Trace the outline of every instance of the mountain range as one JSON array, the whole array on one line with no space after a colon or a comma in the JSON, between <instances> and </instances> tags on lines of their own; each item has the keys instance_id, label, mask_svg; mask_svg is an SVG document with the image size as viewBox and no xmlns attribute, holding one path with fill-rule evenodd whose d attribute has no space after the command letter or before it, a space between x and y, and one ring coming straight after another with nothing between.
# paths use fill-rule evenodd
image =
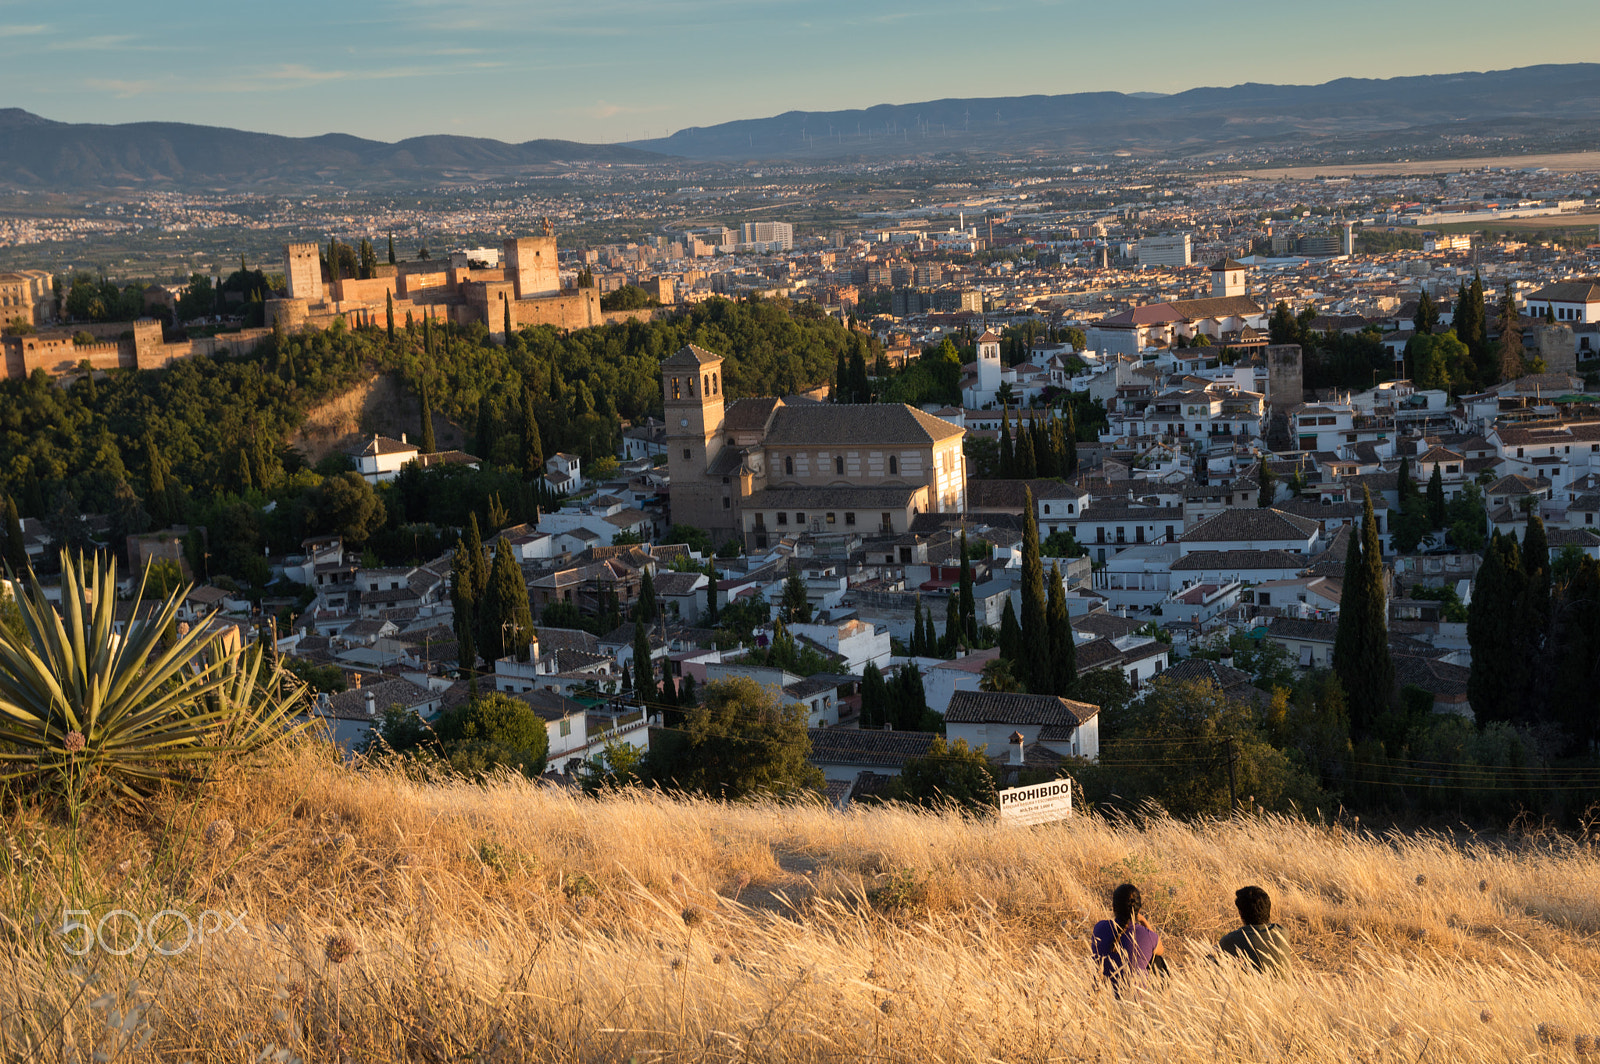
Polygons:
<instances>
[{"instance_id":1,"label":"mountain range","mask_svg":"<svg viewBox=\"0 0 1600 1064\"><path fill-rule=\"evenodd\" d=\"M1179 156L1254 146L1318 146L1358 149L1425 142L1445 136L1517 137L1591 131L1600 113L1600 63L1534 66L1502 71L1371 79L1345 78L1313 86L1245 84L1224 88L1198 88L1173 94L1099 92L995 98L960 98L828 112L792 111L778 116L683 129L665 138L631 142L632 147L695 159L746 159L930 154L948 151L1065 154L1124 151Z\"/></svg>"},{"instance_id":2,"label":"mountain range","mask_svg":"<svg viewBox=\"0 0 1600 1064\"><path fill-rule=\"evenodd\" d=\"M1516 140L1592 135L1600 115L1600 64L1566 64L1497 71L1375 79L1342 79L1311 86L1248 84L1168 94L1103 92L987 98L958 98L827 112L797 112L685 129L663 138L610 146L543 139L514 144L483 138L431 134L390 143L335 133L299 138L180 123L76 124L53 121L16 108L0 110L0 186L68 191L121 188L283 188L330 184L346 188L504 180L550 173L567 163L661 163L667 157L702 161L909 157L954 153L1065 156L1115 152L1168 157L1257 148L1361 150L1412 145L1462 145L1462 154L1482 153L1485 139L1499 150L1514 150Z\"/></svg>"}]
</instances>

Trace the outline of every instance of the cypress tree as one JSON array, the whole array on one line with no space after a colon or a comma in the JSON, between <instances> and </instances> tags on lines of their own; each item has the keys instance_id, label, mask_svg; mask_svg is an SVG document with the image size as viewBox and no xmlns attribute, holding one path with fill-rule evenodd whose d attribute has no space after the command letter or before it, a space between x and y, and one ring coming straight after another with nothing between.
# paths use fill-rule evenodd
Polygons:
<instances>
[{"instance_id":1,"label":"cypress tree","mask_svg":"<svg viewBox=\"0 0 1600 1064\"><path fill-rule=\"evenodd\" d=\"M1072 476L1078 468L1078 460L1075 415L1069 404L1066 408L1066 422L1064 431L1065 439L1065 452L1066 456L1064 476Z\"/></svg>"},{"instance_id":2,"label":"cypress tree","mask_svg":"<svg viewBox=\"0 0 1600 1064\"><path fill-rule=\"evenodd\" d=\"M1399 503L1403 509L1407 500L1418 492L1411 472L1409 462L1409 456L1403 456L1397 475L1397 491Z\"/></svg>"},{"instance_id":3,"label":"cypress tree","mask_svg":"<svg viewBox=\"0 0 1600 1064\"><path fill-rule=\"evenodd\" d=\"M1507 282L1499 307L1499 334L1500 376L1502 380L1516 379L1525 374L1526 370L1523 359L1523 347L1520 321L1510 283Z\"/></svg>"},{"instance_id":4,"label":"cypress tree","mask_svg":"<svg viewBox=\"0 0 1600 1064\"><path fill-rule=\"evenodd\" d=\"M975 612L975 600L972 568L969 555L966 534L963 529L960 539L959 613L968 646L975 644L977 639L977 626Z\"/></svg>"},{"instance_id":5,"label":"cypress tree","mask_svg":"<svg viewBox=\"0 0 1600 1064\"><path fill-rule=\"evenodd\" d=\"M1431 526L1436 529L1444 528L1447 517L1447 510L1440 468L1436 463L1426 488L1426 509Z\"/></svg>"},{"instance_id":6,"label":"cypress tree","mask_svg":"<svg viewBox=\"0 0 1600 1064\"><path fill-rule=\"evenodd\" d=\"M149 485L147 496L147 506L153 520L158 528L165 528L172 524L174 519L166 478L167 466L165 458L157 447L153 436L147 436L145 442L145 453Z\"/></svg>"},{"instance_id":7,"label":"cypress tree","mask_svg":"<svg viewBox=\"0 0 1600 1064\"><path fill-rule=\"evenodd\" d=\"M3 562L14 576L20 576L28 570L28 562L25 537L21 526L19 513L14 499L8 495L5 501L3 555Z\"/></svg>"},{"instance_id":8,"label":"cypress tree","mask_svg":"<svg viewBox=\"0 0 1600 1064\"><path fill-rule=\"evenodd\" d=\"M1414 329L1418 335L1430 335L1438 320L1438 312L1425 288L1420 292L1417 309L1413 319Z\"/></svg>"},{"instance_id":9,"label":"cypress tree","mask_svg":"<svg viewBox=\"0 0 1600 1064\"><path fill-rule=\"evenodd\" d=\"M1050 659L1049 628L1046 607L1046 594L1034 502L1031 490L1025 489L1023 552L1020 575L1022 604L1020 622L1022 640L1018 676L1033 693L1048 693L1053 685L1054 671Z\"/></svg>"},{"instance_id":10,"label":"cypress tree","mask_svg":"<svg viewBox=\"0 0 1600 1064\"><path fill-rule=\"evenodd\" d=\"M719 622L718 588L719 576L715 566L714 557L707 560L708 591L707 616L710 627L716 627Z\"/></svg>"},{"instance_id":11,"label":"cypress tree","mask_svg":"<svg viewBox=\"0 0 1600 1064\"><path fill-rule=\"evenodd\" d=\"M634 623L634 666L635 696L642 701L653 700L656 694L647 624Z\"/></svg>"},{"instance_id":12,"label":"cypress tree","mask_svg":"<svg viewBox=\"0 0 1600 1064\"><path fill-rule=\"evenodd\" d=\"M924 655L930 657L939 656L939 641L934 619L930 605L924 605Z\"/></svg>"},{"instance_id":13,"label":"cypress tree","mask_svg":"<svg viewBox=\"0 0 1600 1064\"><path fill-rule=\"evenodd\" d=\"M947 596L947 606L945 628L941 649L941 656L953 657L957 649L963 642L963 625L959 607L959 595Z\"/></svg>"},{"instance_id":14,"label":"cypress tree","mask_svg":"<svg viewBox=\"0 0 1600 1064\"><path fill-rule=\"evenodd\" d=\"M423 339L424 353L429 364L432 365L434 361L434 349L431 323L432 319L431 315L425 314L423 320Z\"/></svg>"},{"instance_id":15,"label":"cypress tree","mask_svg":"<svg viewBox=\"0 0 1600 1064\"><path fill-rule=\"evenodd\" d=\"M1016 477L1015 460L1009 421L1009 407L1003 407L999 439L998 475L1001 479L1010 479Z\"/></svg>"},{"instance_id":16,"label":"cypress tree","mask_svg":"<svg viewBox=\"0 0 1600 1064\"><path fill-rule=\"evenodd\" d=\"M844 353L840 352L837 358L833 381L832 398L834 402L840 404L854 402L850 392L850 382L847 359Z\"/></svg>"},{"instance_id":17,"label":"cypress tree","mask_svg":"<svg viewBox=\"0 0 1600 1064\"><path fill-rule=\"evenodd\" d=\"M503 319L503 328L506 346L510 344L513 336L512 320L510 306L510 299L504 300Z\"/></svg>"},{"instance_id":18,"label":"cypress tree","mask_svg":"<svg viewBox=\"0 0 1600 1064\"><path fill-rule=\"evenodd\" d=\"M476 665L476 617L477 601L482 589L475 585L475 566L466 543L459 538L452 564L452 585L453 625L458 644L460 668L465 671L474 669Z\"/></svg>"},{"instance_id":19,"label":"cypress tree","mask_svg":"<svg viewBox=\"0 0 1600 1064\"><path fill-rule=\"evenodd\" d=\"M1530 654L1537 654L1544 644L1544 634L1548 627L1551 614L1551 578L1549 549L1546 531L1541 518L1536 513L1530 514L1522 545L1521 557L1526 584L1529 628L1523 629L1524 639L1528 641Z\"/></svg>"},{"instance_id":20,"label":"cypress tree","mask_svg":"<svg viewBox=\"0 0 1600 1064\"><path fill-rule=\"evenodd\" d=\"M396 261L395 247L391 231L388 237L388 248L387 255L389 264L394 265Z\"/></svg>"},{"instance_id":21,"label":"cypress tree","mask_svg":"<svg viewBox=\"0 0 1600 1064\"><path fill-rule=\"evenodd\" d=\"M864 355L861 349L859 345L850 357L849 377L852 396L851 402L858 403L868 403L871 398L871 392L870 383L868 379Z\"/></svg>"},{"instance_id":22,"label":"cypress tree","mask_svg":"<svg viewBox=\"0 0 1600 1064\"><path fill-rule=\"evenodd\" d=\"M679 702L677 688L672 672L672 662L670 656L664 656L661 663L661 701L669 705L677 706Z\"/></svg>"},{"instance_id":23,"label":"cypress tree","mask_svg":"<svg viewBox=\"0 0 1600 1064\"><path fill-rule=\"evenodd\" d=\"M1467 633L1472 654L1468 698L1479 721L1508 720L1512 715L1513 657L1521 652L1513 630L1517 586L1520 582L1520 573L1507 566L1511 559L1505 548L1498 530L1492 534L1474 583L1472 600L1468 610Z\"/></svg>"},{"instance_id":24,"label":"cypress tree","mask_svg":"<svg viewBox=\"0 0 1600 1064\"><path fill-rule=\"evenodd\" d=\"M437 450L433 425L433 412L428 387L424 384L421 389L421 432L420 451L424 454L434 454Z\"/></svg>"},{"instance_id":25,"label":"cypress tree","mask_svg":"<svg viewBox=\"0 0 1600 1064\"><path fill-rule=\"evenodd\" d=\"M1016 477L1024 479L1030 479L1038 476L1036 459L1033 449L1031 432L1019 429L1014 460Z\"/></svg>"},{"instance_id":26,"label":"cypress tree","mask_svg":"<svg viewBox=\"0 0 1600 1064\"><path fill-rule=\"evenodd\" d=\"M863 677L860 687L861 707L858 726L863 729L879 729L886 721L886 709L889 699L887 684L880 669L875 663L869 662L863 671Z\"/></svg>"},{"instance_id":27,"label":"cypress tree","mask_svg":"<svg viewBox=\"0 0 1600 1064\"><path fill-rule=\"evenodd\" d=\"M697 703L694 681L692 675L686 674L682 678L678 689L676 702L678 706L687 708L694 707Z\"/></svg>"},{"instance_id":28,"label":"cypress tree","mask_svg":"<svg viewBox=\"0 0 1600 1064\"><path fill-rule=\"evenodd\" d=\"M1467 304L1469 312L1469 322L1465 334L1459 338L1469 347L1475 364L1482 367L1487 351L1487 330L1485 293L1480 274L1475 270L1474 279L1467 291Z\"/></svg>"},{"instance_id":29,"label":"cypress tree","mask_svg":"<svg viewBox=\"0 0 1600 1064\"><path fill-rule=\"evenodd\" d=\"M1010 596L1008 594L1004 607L998 638L1000 653L1000 657L1010 662L1015 666L1020 666L1020 660L1022 644L1022 634Z\"/></svg>"},{"instance_id":30,"label":"cypress tree","mask_svg":"<svg viewBox=\"0 0 1600 1064\"><path fill-rule=\"evenodd\" d=\"M1075 643L1070 617L1065 598L1064 584L1058 564L1052 564L1048 597L1047 616L1049 631L1049 662L1052 668L1051 687L1046 691L1037 692L1065 696L1071 694L1076 684Z\"/></svg>"},{"instance_id":31,"label":"cypress tree","mask_svg":"<svg viewBox=\"0 0 1600 1064\"><path fill-rule=\"evenodd\" d=\"M1362 733L1368 733L1392 703L1394 670L1387 643L1387 612L1380 541L1369 491L1364 490L1364 515L1359 537L1353 536L1346 564L1335 650L1334 667L1347 694L1352 724Z\"/></svg>"},{"instance_id":32,"label":"cypress tree","mask_svg":"<svg viewBox=\"0 0 1600 1064\"><path fill-rule=\"evenodd\" d=\"M1277 477L1269 468L1267 456L1262 454L1258 467L1258 482L1259 486L1257 504L1257 508L1266 508L1271 506L1275 498L1275 493Z\"/></svg>"},{"instance_id":33,"label":"cypress tree","mask_svg":"<svg viewBox=\"0 0 1600 1064\"><path fill-rule=\"evenodd\" d=\"M479 400L475 420L474 447L486 456L496 434L493 409L488 395L482 395Z\"/></svg>"},{"instance_id":34,"label":"cypress tree","mask_svg":"<svg viewBox=\"0 0 1600 1064\"><path fill-rule=\"evenodd\" d=\"M1567 741L1569 754L1585 754L1600 736L1600 563L1585 555L1565 590L1563 607L1557 614L1558 627L1551 634L1556 647L1551 705L1555 722L1560 726Z\"/></svg>"},{"instance_id":35,"label":"cypress tree","mask_svg":"<svg viewBox=\"0 0 1600 1064\"><path fill-rule=\"evenodd\" d=\"M522 422L520 428L520 437L522 460L522 470L524 478L531 481L542 477L544 470L544 460L539 426L534 413L533 397L531 390L525 387L522 396Z\"/></svg>"},{"instance_id":36,"label":"cypress tree","mask_svg":"<svg viewBox=\"0 0 1600 1064\"><path fill-rule=\"evenodd\" d=\"M533 635L533 624L527 586L520 567L512 557L507 543L503 538L497 547L482 602L479 635L486 659L492 661L514 654L518 661L528 661L530 654L529 646Z\"/></svg>"},{"instance_id":37,"label":"cypress tree","mask_svg":"<svg viewBox=\"0 0 1600 1064\"><path fill-rule=\"evenodd\" d=\"M646 567L643 572L640 591L635 611L635 621L647 625L653 623L657 617L657 606L653 580L650 569Z\"/></svg>"}]
</instances>

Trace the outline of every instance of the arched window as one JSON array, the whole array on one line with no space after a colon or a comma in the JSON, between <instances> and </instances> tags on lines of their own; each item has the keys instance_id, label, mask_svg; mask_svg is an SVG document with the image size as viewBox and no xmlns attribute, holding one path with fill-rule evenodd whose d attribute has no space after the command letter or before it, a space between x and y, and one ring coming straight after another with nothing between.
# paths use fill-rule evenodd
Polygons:
<instances>
[{"instance_id":1,"label":"arched window","mask_svg":"<svg viewBox=\"0 0 1600 1064\"><path fill-rule=\"evenodd\" d=\"M845 464L843 456L836 456L834 461L835 465L835 470L837 475L844 475L845 469Z\"/></svg>"},{"instance_id":2,"label":"arched window","mask_svg":"<svg viewBox=\"0 0 1600 1064\"><path fill-rule=\"evenodd\" d=\"M674 376L671 380L672 399L676 400L681 399L681 388L679 379Z\"/></svg>"},{"instance_id":3,"label":"arched window","mask_svg":"<svg viewBox=\"0 0 1600 1064\"><path fill-rule=\"evenodd\" d=\"M703 386L703 394L711 395L711 378L709 374L705 378Z\"/></svg>"},{"instance_id":4,"label":"arched window","mask_svg":"<svg viewBox=\"0 0 1600 1064\"><path fill-rule=\"evenodd\" d=\"M890 475L898 475L898 457L891 455L888 460L888 469Z\"/></svg>"},{"instance_id":5,"label":"arched window","mask_svg":"<svg viewBox=\"0 0 1600 1064\"><path fill-rule=\"evenodd\" d=\"M716 373L712 374L713 390L713 394L720 394L720 374Z\"/></svg>"},{"instance_id":6,"label":"arched window","mask_svg":"<svg viewBox=\"0 0 1600 1064\"><path fill-rule=\"evenodd\" d=\"M792 456L785 456L784 461L784 470L786 475L793 475L794 471L794 465Z\"/></svg>"}]
</instances>

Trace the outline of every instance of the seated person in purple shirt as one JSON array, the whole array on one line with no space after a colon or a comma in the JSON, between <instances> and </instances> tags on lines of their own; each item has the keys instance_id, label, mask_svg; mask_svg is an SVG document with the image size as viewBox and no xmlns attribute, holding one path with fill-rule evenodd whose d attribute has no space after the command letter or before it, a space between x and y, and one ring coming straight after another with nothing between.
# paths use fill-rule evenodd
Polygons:
<instances>
[{"instance_id":1,"label":"seated person in purple shirt","mask_svg":"<svg viewBox=\"0 0 1600 1064\"><path fill-rule=\"evenodd\" d=\"M1123 978L1131 976L1133 983L1142 983L1153 963L1160 971L1164 969L1165 961L1155 961L1164 954L1160 935L1151 928L1142 914L1142 895L1136 886L1126 883L1117 887L1112 896L1113 919L1099 921L1093 929L1092 948L1094 957L1101 960L1103 973L1120 997Z\"/></svg>"}]
</instances>

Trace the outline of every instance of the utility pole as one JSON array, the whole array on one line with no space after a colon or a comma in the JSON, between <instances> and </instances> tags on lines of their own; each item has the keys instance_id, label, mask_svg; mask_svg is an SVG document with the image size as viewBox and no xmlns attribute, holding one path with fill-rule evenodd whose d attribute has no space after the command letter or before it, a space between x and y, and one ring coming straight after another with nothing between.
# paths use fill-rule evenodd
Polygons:
<instances>
[{"instance_id":1,"label":"utility pole","mask_svg":"<svg viewBox=\"0 0 1600 1064\"><path fill-rule=\"evenodd\" d=\"M1224 744L1230 796L1230 808L1236 815L1238 808L1235 767L1236 763L1236 755L1233 748L1233 736L1228 736L1223 740Z\"/></svg>"}]
</instances>

